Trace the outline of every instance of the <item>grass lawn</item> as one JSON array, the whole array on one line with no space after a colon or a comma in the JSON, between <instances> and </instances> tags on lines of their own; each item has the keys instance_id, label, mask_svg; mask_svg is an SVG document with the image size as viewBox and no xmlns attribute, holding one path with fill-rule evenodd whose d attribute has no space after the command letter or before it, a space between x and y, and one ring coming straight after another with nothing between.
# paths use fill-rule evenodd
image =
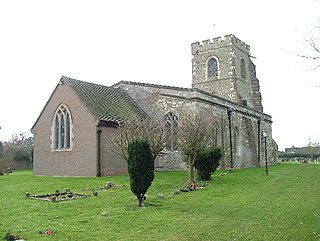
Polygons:
<instances>
[{"instance_id":1,"label":"grass lawn","mask_svg":"<svg viewBox=\"0 0 320 241\"><path fill-rule=\"evenodd\" d=\"M183 186L188 178L186 172L156 172L155 180L149 190L145 208L137 208L137 201L130 190L128 175L123 175L110 177L92 178L41 177L32 175L32 171L18 171L10 175L0 176L0 241L8 231L16 235L20 235L29 241L38 240L51 240L58 241L62 240L81 241L108 240L240 240L320 240L320 164L295 164L285 163L269 167L270 174L265 176L263 168L252 168L237 170L230 174L222 176L214 175L213 182L208 182L204 188L197 191L175 195L170 195L176 190ZM82 189L103 187L107 181L123 187L115 189L98 191L98 196L62 202L48 202L30 199L25 197L25 192L36 194L52 193L57 189L64 191L68 187L74 192L91 193ZM37 232L47 229L53 230L54 234L50 235L41 234ZM163 194L165 199L158 199L157 194Z\"/></svg>"}]
</instances>

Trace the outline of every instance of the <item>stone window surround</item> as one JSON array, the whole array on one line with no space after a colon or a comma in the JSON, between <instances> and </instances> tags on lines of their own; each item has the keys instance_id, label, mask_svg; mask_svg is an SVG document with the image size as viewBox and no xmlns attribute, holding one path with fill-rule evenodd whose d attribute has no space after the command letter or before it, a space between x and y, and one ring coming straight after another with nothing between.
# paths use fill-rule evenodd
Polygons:
<instances>
[{"instance_id":1,"label":"stone window surround","mask_svg":"<svg viewBox=\"0 0 320 241\"><path fill-rule=\"evenodd\" d=\"M175 112L170 111L164 115L164 123L165 127L169 128L171 137L170 136L170 141L167 145L166 149L171 150L171 151L175 149L177 144L177 136L176 136L178 128L179 128L179 117L177 113Z\"/></svg>"},{"instance_id":2,"label":"stone window surround","mask_svg":"<svg viewBox=\"0 0 320 241\"><path fill-rule=\"evenodd\" d=\"M211 55L207 58L206 63L206 78L207 80L216 79L220 77L220 62L218 58L219 57L213 56L215 55ZM209 77L208 72L208 68L209 62L211 59L215 59L217 64L217 75L215 76Z\"/></svg>"},{"instance_id":3,"label":"stone window surround","mask_svg":"<svg viewBox=\"0 0 320 241\"><path fill-rule=\"evenodd\" d=\"M65 103L60 103L56 109L56 110L53 116L51 130L51 137L50 135L51 143L51 151L59 152L60 151L71 151L73 147L73 125L72 116L70 111L68 107ZM64 141L64 147L62 148L57 148L55 147L56 143L55 144L56 139L55 132L56 131L55 126L56 122L55 122L58 112L62 110L63 109L65 109L67 114L69 115L69 123L70 121L69 128L70 133L69 135L70 141L69 139L70 145L69 147L66 147L66 138ZM59 129L59 139L61 134Z\"/></svg>"},{"instance_id":4,"label":"stone window surround","mask_svg":"<svg viewBox=\"0 0 320 241\"><path fill-rule=\"evenodd\" d=\"M240 75L241 79L247 79L247 70L245 60L242 58L241 57L240 64Z\"/></svg>"}]
</instances>

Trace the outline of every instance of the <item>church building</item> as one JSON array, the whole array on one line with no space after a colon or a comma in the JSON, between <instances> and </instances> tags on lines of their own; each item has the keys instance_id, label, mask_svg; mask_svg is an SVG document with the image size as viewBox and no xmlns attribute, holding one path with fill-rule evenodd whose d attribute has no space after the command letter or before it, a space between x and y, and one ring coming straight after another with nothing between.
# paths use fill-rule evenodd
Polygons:
<instances>
[{"instance_id":1,"label":"church building","mask_svg":"<svg viewBox=\"0 0 320 241\"><path fill-rule=\"evenodd\" d=\"M77 176L96 176L113 175L127 172L126 160L112 151L114 139L119 133L118 124L128 118L138 116L156 118L161 118L165 126L169 128L178 128L186 113L198 113L207 116L212 130L212 142L224 150L224 156L222 161L221 168L263 167L265 158L270 163L275 163L277 159L277 145L272 137L272 120L271 116L263 112L259 81L256 76L255 66L250 57L250 47L233 35L228 35L222 38L218 38L192 43L192 88L185 88L144 83L121 81L111 86L104 86L63 76L61 78L32 128L34 135L34 154L33 169L34 175ZM156 170L174 170L186 168L178 152L171 150L165 150L156 160ZM267 137L262 137L262 133L267 133Z\"/></svg>"}]
</instances>

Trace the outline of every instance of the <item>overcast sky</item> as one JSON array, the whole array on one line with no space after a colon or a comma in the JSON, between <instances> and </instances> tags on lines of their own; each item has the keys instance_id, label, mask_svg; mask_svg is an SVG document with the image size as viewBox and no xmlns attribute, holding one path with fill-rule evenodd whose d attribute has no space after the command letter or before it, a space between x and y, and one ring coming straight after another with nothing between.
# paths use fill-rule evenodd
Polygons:
<instances>
[{"instance_id":1,"label":"overcast sky","mask_svg":"<svg viewBox=\"0 0 320 241\"><path fill-rule=\"evenodd\" d=\"M264 112L273 116L273 136L281 151L286 147L306 145L309 141L320 141L320 115L319 106L320 80L320 68L313 70L312 62L297 57L294 53L299 54L309 52L305 40L315 29L320 13L320 0L282 0L256 1L252 0L232 1L200 0L194 1L164 0L158 1L144 0L91 1L71 0L40 1L32 0L0 1L0 104L0 140L8 140L13 133L29 131L39 115L62 75L82 80L105 85L111 85L121 80L142 82L183 87L191 87L192 78L191 69L191 43L229 34L233 34L250 46L260 83Z\"/></svg>"}]
</instances>

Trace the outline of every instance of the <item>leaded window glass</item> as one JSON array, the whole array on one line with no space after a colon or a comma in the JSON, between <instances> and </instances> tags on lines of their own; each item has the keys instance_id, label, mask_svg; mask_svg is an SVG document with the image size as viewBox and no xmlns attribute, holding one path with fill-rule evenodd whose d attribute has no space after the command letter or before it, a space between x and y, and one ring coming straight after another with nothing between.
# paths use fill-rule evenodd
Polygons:
<instances>
[{"instance_id":1,"label":"leaded window glass","mask_svg":"<svg viewBox=\"0 0 320 241\"><path fill-rule=\"evenodd\" d=\"M53 145L54 149L59 150L70 149L71 145L71 128L72 124L71 115L69 111L64 105L60 105L57 110L55 114L53 126L54 130L53 131Z\"/></svg>"},{"instance_id":2,"label":"leaded window glass","mask_svg":"<svg viewBox=\"0 0 320 241\"><path fill-rule=\"evenodd\" d=\"M60 129L60 134L61 132L60 137L61 138L60 145L60 149L64 149L65 147L65 122L64 114L61 114Z\"/></svg>"},{"instance_id":3,"label":"leaded window glass","mask_svg":"<svg viewBox=\"0 0 320 241\"><path fill-rule=\"evenodd\" d=\"M58 139L59 133L59 117L57 114L55 117L54 132L54 149L58 149L59 147L59 137Z\"/></svg>"},{"instance_id":4,"label":"leaded window glass","mask_svg":"<svg viewBox=\"0 0 320 241\"><path fill-rule=\"evenodd\" d=\"M70 148L71 139L70 126L71 122L69 113L68 112L66 119L67 117L66 122L66 146L65 146L66 148Z\"/></svg>"},{"instance_id":5,"label":"leaded window glass","mask_svg":"<svg viewBox=\"0 0 320 241\"><path fill-rule=\"evenodd\" d=\"M216 58L211 58L208 60L207 67L207 72L208 78L215 77L219 76L218 75L218 62Z\"/></svg>"},{"instance_id":6,"label":"leaded window glass","mask_svg":"<svg viewBox=\"0 0 320 241\"><path fill-rule=\"evenodd\" d=\"M165 128L166 126L169 130L168 141L167 139L166 148L169 150L174 150L177 148L178 142L178 125L179 127L178 120L178 116L176 113L172 112L168 112L165 116L164 120Z\"/></svg>"}]
</instances>

